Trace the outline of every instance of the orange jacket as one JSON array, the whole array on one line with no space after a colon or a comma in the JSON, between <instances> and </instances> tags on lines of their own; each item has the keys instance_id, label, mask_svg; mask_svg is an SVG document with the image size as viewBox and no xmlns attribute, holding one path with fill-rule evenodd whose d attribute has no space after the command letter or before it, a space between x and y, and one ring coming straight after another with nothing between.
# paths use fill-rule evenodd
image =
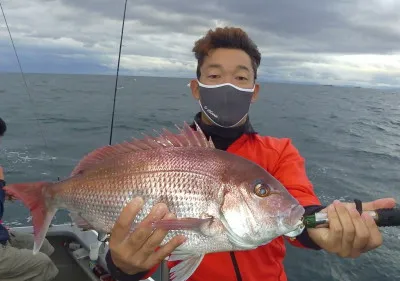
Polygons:
<instances>
[{"instance_id":1,"label":"orange jacket","mask_svg":"<svg viewBox=\"0 0 400 281\"><path fill-rule=\"evenodd\" d=\"M321 205L313 190L313 187L306 174L305 165L305 161L298 151L292 144L290 140L285 138L281 139L253 134L244 134L230 146L227 151L244 157L260 165L270 173L283 184L292 195L304 206ZM233 252L240 272L241 280L246 281L286 281L287 279L284 269L283 262L285 256L286 250L283 236L275 239L268 244L257 248L253 250ZM222 253L213 253L205 255L200 265L188 280L193 281L238 281L230 251ZM298 240L288 240L290 243L298 247L305 247ZM157 270L154 267L143 279L152 275ZM175 263L169 261L168 266L171 268Z\"/></svg>"}]
</instances>

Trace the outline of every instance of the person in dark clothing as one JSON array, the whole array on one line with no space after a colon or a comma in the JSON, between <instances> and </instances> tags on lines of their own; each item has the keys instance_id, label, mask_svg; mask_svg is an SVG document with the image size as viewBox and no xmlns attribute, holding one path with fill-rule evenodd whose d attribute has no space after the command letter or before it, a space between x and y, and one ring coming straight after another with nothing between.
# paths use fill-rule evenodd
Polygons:
<instances>
[{"instance_id":1,"label":"person in dark clothing","mask_svg":"<svg viewBox=\"0 0 400 281\"><path fill-rule=\"evenodd\" d=\"M2 221L1 220L3 215L4 209L5 192L1 189L5 186L4 176L2 167L0 165L0 241L5 241L9 239L9 235L7 229L2 225ZM1 139L4 135L7 129L7 127L5 122L1 117L0 120L0 141L2 140Z\"/></svg>"},{"instance_id":2,"label":"person in dark clothing","mask_svg":"<svg viewBox=\"0 0 400 281\"><path fill-rule=\"evenodd\" d=\"M6 184L2 166L0 166L0 279L5 281L9 280L18 281L23 281L27 280L34 281L44 281L53 280L58 273L58 269L49 257L54 251L54 249L46 239L45 243L41 250L37 255L33 255L32 251L33 245L33 235L9 231L1 222L4 212L5 201L7 196L3 188ZM5 121L0 118L0 138L3 137L7 129Z\"/></svg>"},{"instance_id":3,"label":"person in dark clothing","mask_svg":"<svg viewBox=\"0 0 400 281\"><path fill-rule=\"evenodd\" d=\"M262 57L254 43L242 29L227 27L209 31L206 36L197 41L193 49L198 63L197 72L197 79L193 79L190 84L193 96L199 103L201 111L194 118L207 137L211 137L217 148L239 155L259 164L277 178L305 209L307 214L311 214L322 209L326 209L330 223L330 228L323 228L306 230L294 240L288 241L298 247L318 250L322 249L342 257L356 257L382 245L382 236L373 219L365 214L361 215L356 211L354 203L343 203L335 201L326 208L321 205L306 174L304 160L289 139L264 136L259 135L252 126L248 115L250 104L256 101L259 91L259 86L256 82L258 68ZM157 220L175 218L174 214L170 213L165 204L157 204L144 221L134 232L130 233L131 224L143 205L143 200L136 198L125 207L115 225L110 238L110 249L106 257L107 264L112 276L121 281L131 281L145 279L153 273L158 265L186 240L179 235L171 239L166 245L159 246L167 232L160 229L153 231L145 227L147 223ZM284 237L278 237L269 243L252 250L222 253L213 253L205 255L199 266L190 277L190 281L214 280L237 281L244 280L287 281L283 263L285 252ZM374 210L378 208L393 208L395 204L394 198L386 198L363 204L363 210ZM177 262L168 262L168 268L174 267Z\"/></svg>"},{"instance_id":4,"label":"person in dark clothing","mask_svg":"<svg viewBox=\"0 0 400 281\"><path fill-rule=\"evenodd\" d=\"M7 128L6 124L4 120L0 118L0 137L3 137L7 129Z\"/></svg>"}]
</instances>

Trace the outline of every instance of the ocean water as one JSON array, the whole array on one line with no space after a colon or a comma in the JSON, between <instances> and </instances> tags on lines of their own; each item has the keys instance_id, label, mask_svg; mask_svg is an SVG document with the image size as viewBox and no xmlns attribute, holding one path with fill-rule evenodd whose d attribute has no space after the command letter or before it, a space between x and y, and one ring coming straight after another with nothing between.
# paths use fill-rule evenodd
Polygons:
<instances>
[{"instance_id":1,"label":"ocean water","mask_svg":"<svg viewBox=\"0 0 400 281\"><path fill-rule=\"evenodd\" d=\"M350 201L355 198L367 201L385 197L394 197L400 202L400 91L369 89L263 83L259 99L251 108L251 121L259 134L291 138L306 160L308 174L314 185L315 191L325 205L336 199ZM7 182L50 180L67 177L82 156L97 147L108 144L115 77L109 76L46 75L38 74L27 75L28 84L34 103L30 102L19 74L0 74L0 115L8 124L8 131L0 146L0 164L5 168ZM192 99L188 86L189 79L154 78L150 77L121 77L117 99L113 143L128 139L141 133L163 128L174 129L174 125L192 121L193 116L198 110L198 104ZM289 245L285 264L289 280L303 281L314 280L338 281L369 280L400 280L400 228L383 228L384 244L379 248L356 259L343 259L324 252L294 248ZM29 212L19 203L6 203L5 221L11 225L30 225ZM65 222L68 218L65 212L59 211L54 222ZM44 129L45 144L39 127Z\"/></svg>"}]
</instances>

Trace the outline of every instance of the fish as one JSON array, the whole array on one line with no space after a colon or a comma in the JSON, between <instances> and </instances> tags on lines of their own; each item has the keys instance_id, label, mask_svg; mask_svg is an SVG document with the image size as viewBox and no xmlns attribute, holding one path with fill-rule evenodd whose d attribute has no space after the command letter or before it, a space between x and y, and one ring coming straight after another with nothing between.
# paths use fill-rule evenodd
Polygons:
<instances>
[{"instance_id":1,"label":"fish","mask_svg":"<svg viewBox=\"0 0 400 281\"><path fill-rule=\"evenodd\" d=\"M177 218L153 222L153 228L169 230L161 245L165 244L176 235L183 235L187 238L167 259L178 262L170 271L170 279L176 281L185 281L192 275L207 253L250 250L266 244L278 237L295 230L304 213L304 209L279 181L260 165L241 156L215 148L212 139L206 137L196 122L194 129L184 121L182 128L176 125L178 129L177 133L164 129L155 136L144 134L142 138L137 138L117 144L100 147L85 155L72 171L69 177L57 182L34 182L10 184L3 188L7 193L21 200L30 211L33 218L34 240L33 254L36 254L40 249L54 215L61 209L68 210L74 223L82 229L93 229L101 233L110 233L123 208L134 198L141 197L145 203L132 224L130 231L134 231L136 226L147 216L154 205L163 202Z\"/></svg>"}]
</instances>

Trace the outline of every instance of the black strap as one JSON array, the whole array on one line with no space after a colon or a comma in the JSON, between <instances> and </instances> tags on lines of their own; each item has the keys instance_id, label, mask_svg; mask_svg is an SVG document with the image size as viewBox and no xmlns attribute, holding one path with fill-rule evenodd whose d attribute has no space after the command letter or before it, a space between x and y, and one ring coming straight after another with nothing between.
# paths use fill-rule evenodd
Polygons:
<instances>
[{"instance_id":1,"label":"black strap","mask_svg":"<svg viewBox=\"0 0 400 281\"><path fill-rule=\"evenodd\" d=\"M358 199L354 199L355 205L356 205L356 209L359 213L361 215L363 211L362 208L362 201Z\"/></svg>"},{"instance_id":2,"label":"black strap","mask_svg":"<svg viewBox=\"0 0 400 281\"><path fill-rule=\"evenodd\" d=\"M237 281L242 281L242 279L238 264L235 256L234 252L231 251L230 254L234 268L236 276Z\"/></svg>"}]
</instances>

